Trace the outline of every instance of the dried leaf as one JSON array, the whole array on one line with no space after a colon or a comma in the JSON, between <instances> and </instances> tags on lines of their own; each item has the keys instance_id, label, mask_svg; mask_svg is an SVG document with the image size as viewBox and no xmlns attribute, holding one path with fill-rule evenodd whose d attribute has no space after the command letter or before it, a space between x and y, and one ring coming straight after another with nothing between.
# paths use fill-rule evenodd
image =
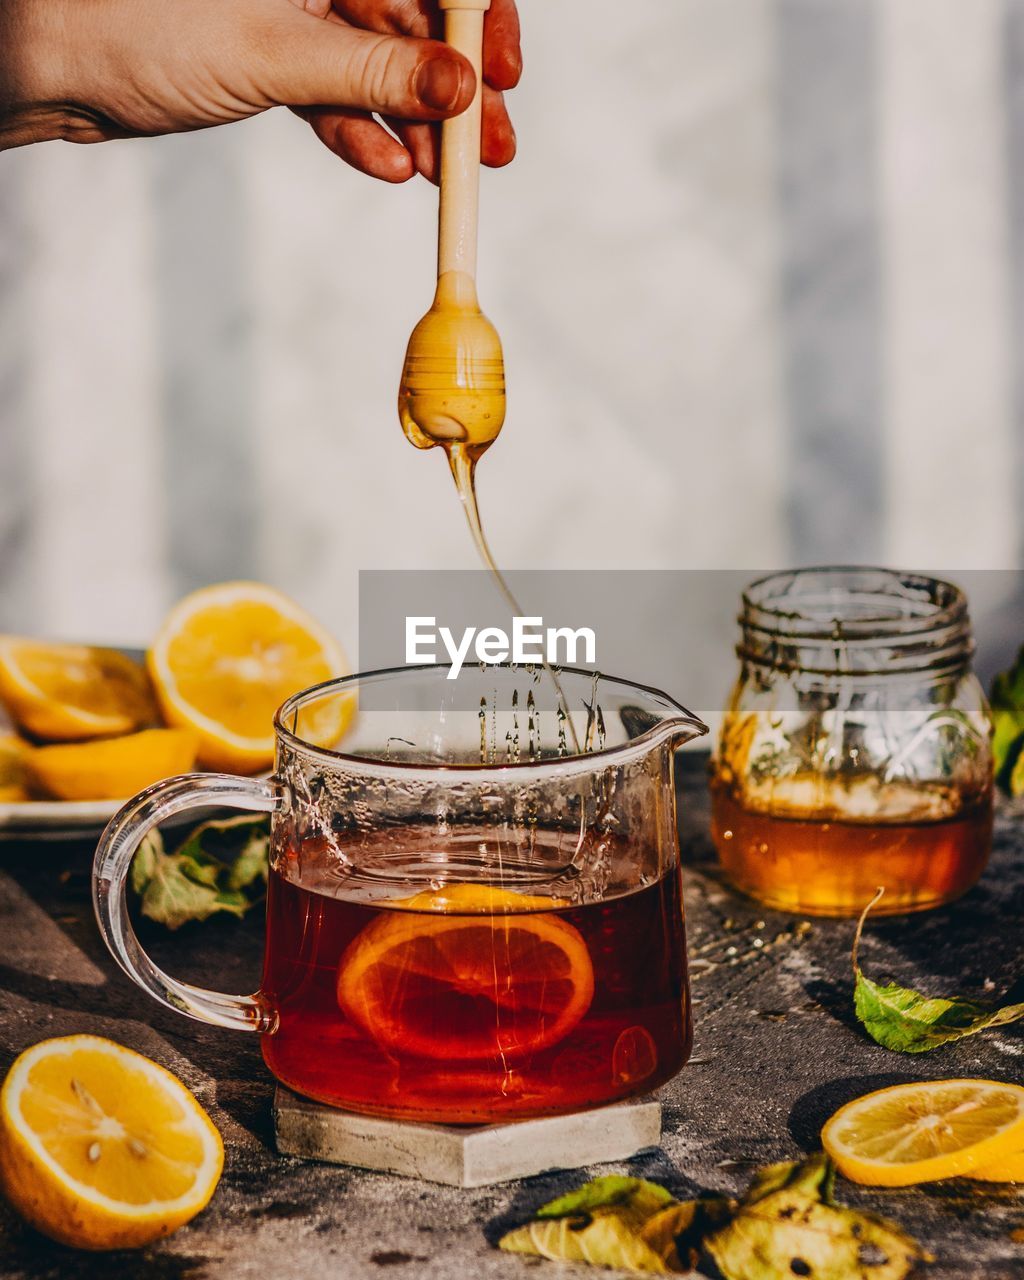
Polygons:
<instances>
[{"instance_id":1,"label":"dried leaf","mask_svg":"<svg viewBox=\"0 0 1024 1280\"><path fill-rule=\"evenodd\" d=\"M676 1201L668 1191L656 1184L638 1178L606 1176L587 1183L578 1189L547 1204L537 1211L535 1220L506 1234L498 1244L503 1251L535 1255L555 1260L588 1262L594 1265L651 1274L667 1274L670 1269L665 1261L640 1235L644 1224Z\"/></svg>"},{"instance_id":2,"label":"dried leaf","mask_svg":"<svg viewBox=\"0 0 1024 1280\"><path fill-rule=\"evenodd\" d=\"M743 1206L750 1206L779 1190L786 1188L831 1203L835 1177L835 1167L823 1152L801 1162L782 1162L759 1168L742 1200Z\"/></svg>"},{"instance_id":3,"label":"dried leaf","mask_svg":"<svg viewBox=\"0 0 1024 1280\"><path fill-rule=\"evenodd\" d=\"M706 1239L705 1245L726 1280L791 1280L795 1277L807 1277L813 1280L902 1280L926 1255L914 1239L894 1225L877 1216L830 1204L795 1185L788 1185L749 1204L742 1204L731 1223Z\"/></svg>"},{"instance_id":4,"label":"dried leaf","mask_svg":"<svg viewBox=\"0 0 1024 1280\"><path fill-rule=\"evenodd\" d=\"M865 976L858 962L860 937L868 914L885 891L879 890L860 916L855 934L852 957L855 980L854 1003L856 1015L872 1038L885 1047L898 1052L913 1053L925 1052L983 1030L1024 1019L1024 1004L1013 1004L995 1008L956 997L932 998L894 983L880 984Z\"/></svg>"},{"instance_id":5,"label":"dried leaf","mask_svg":"<svg viewBox=\"0 0 1024 1280\"><path fill-rule=\"evenodd\" d=\"M502 1250L651 1274L678 1274L692 1270L704 1249L711 1255L725 1280L788 1280L802 1276L818 1280L901 1280L926 1254L914 1240L883 1218L834 1205L831 1200L835 1168L823 1153L800 1163L786 1162L759 1170L740 1204L720 1197L678 1203L658 1185L629 1178L601 1178L546 1206L532 1222L507 1234L499 1243Z\"/></svg>"},{"instance_id":6,"label":"dried leaf","mask_svg":"<svg viewBox=\"0 0 1024 1280\"><path fill-rule=\"evenodd\" d=\"M597 1266L648 1274L668 1274L671 1268L612 1208L558 1219L538 1219L506 1234L499 1243L499 1248L508 1252L533 1255L559 1261L584 1262Z\"/></svg>"},{"instance_id":7,"label":"dried leaf","mask_svg":"<svg viewBox=\"0 0 1024 1280\"><path fill-rule=\"evenodd\" d=\"M264 817L244 817L208 822L192 830L174 853L167 853L160 832L151 832L140 845L131 868L131 884L141 899L142 914L175 930L188 921L206 919L211 915L224 912L241 917L261 896L261 883L266 877L269 838Z\"/></svg>"},{"instance_id":8,"label":"dried leaf","mask_svg":"<svg viewBox=\"0 0 1024 1280\"><path fill-rule=\"evenodd\" d=\"M721 1197L672 1203L645 1222L639 1236L665 1263L671 1272L688 1272L697 1265L705 1236L723 1226L730 1220L736 1207L735 1202Z\"/></svg>"}]
</instances>

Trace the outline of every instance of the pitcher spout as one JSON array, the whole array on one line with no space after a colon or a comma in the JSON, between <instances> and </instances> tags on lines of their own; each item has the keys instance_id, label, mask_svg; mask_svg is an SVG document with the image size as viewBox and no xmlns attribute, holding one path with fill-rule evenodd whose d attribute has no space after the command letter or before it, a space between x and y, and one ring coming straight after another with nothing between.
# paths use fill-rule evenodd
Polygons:
<instances>
[{"instance_id":1,"label":"pitcher spout","mask_svg":"<svg viewBox=\"0 0 1024 1280\"><path fill-rule=\"evenodd\" d=\"M667 740L677 749L685 744L709 733L709 728L705 723L691 713L681 709L681 714L666 725Z\"/></svg>"},{"instance_id":2,"label":"pitcher spout","mask_svg":"<svg viewBox=\"0 0 1024 1280\"><path fill-rule=\"evenodd\" d=\"M643 737L657 745L671 746L674 750L708 733L708 726L684 706L660 691L646 690L647 696L643 703L638 701L621 707L619 713L624 726L632 740Z\"/></svg>"}]
</instances>

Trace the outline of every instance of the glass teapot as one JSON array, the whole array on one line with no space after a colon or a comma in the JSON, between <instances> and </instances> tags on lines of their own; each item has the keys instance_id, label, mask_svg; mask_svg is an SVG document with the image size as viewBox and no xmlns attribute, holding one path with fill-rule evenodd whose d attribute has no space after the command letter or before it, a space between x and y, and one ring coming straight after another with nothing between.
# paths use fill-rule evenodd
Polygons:
<instances>
[{"instance_id":1,"label":"glass teapot","mask_svg":"<svg viewBox=\"0 0 1024 1280\"><path fill-rule=\"evenodd\" d=\"M678 1072L689 1052L691 1035L673 776L673 748L707 730L666 694L575 668L560 670L557 685L544 669L466 666L455 681L444 666L390 670L332 681L291 697L276 714L276 770L267 780L198 773L161 782L130 801L108 825L97 850L94 873L95 908L104 939L126 974L161 1003L197 1019L261 1034L264 1060L280 1082L313 1099L363 1113L449 1123L477 1123L590 1109L654 1088ZM148 830L182 811L213 805L265 811L271 815L271 846L263 979L255 995L228 995L192 986L165 974L141 948L129 918L125 885L133 854Z\"/></svg>"}]
</instances>

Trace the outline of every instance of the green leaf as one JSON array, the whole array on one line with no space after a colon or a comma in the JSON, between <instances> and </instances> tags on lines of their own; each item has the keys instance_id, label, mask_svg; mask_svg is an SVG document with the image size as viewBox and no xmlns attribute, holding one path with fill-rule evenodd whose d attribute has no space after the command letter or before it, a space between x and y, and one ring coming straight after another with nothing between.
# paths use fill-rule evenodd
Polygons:
<instances>
[{"instance_id":1,"label":"green leaf","mask_svg":"<svg viewBox=\"0 0 1024 1280\"><path fill-rule=\"evenodd\" d=\"M135 877L136 884L140 891L142 913L149 918L164 924L173 930L192 920L202 920L219 911L229 911L237 915L244 914L244 906L236 900L225 900L214 885L200 883L189 874L191 863L180 856L161 853L147 878Z\"/></svg>"},{"instance_id":2,"label":"green leaf","mask_svg":"<svg viewBox=\"0 0 1024 1280\"><path fill-rule=\"evenodd\" d=\"M269 835L264 831L252 831L229 870L227 881L230 888L242 890L254 885L260 881L266 882L268 873Z\"/></svg>"},{"instance_id":3,"label":"green leaf","mask_svg":"<svg viewBox=\"0 0 1024 1280\"><path fill-rule=\"evenodd\" d=\"M267 820L264 816L247 814L225 819L207 821L192 829L176 852L199 861L211 859L222 864L233 863L255 835L266 838L268 827Z\"/></svg>"},{"instance_id":4,"label":"green leaf","mask_svg":"<svg viewBox=\"0 0 1024 1280\"><path fill-rule=\"evenodd\" d=\"M1024 645L1018 652L1014 664L1007 670L997 675L994 679L990 696L991 706L1001 708L1016 708L1024 711Z\"/></svg>"},{"instance_id":5,"label":"green leaf","mask_svg":"<svg viewBox=\"0 0 1024 1280\"><path fill-rule=\"evenodd\" d=\"M175 856L180 862L182 873L196 884L211 887L217 887L220 876L225 872L225 867L214 859L208 858L201 854L197 856L183 853L179 851Z\"/></svg>"},{"instance_id":6,"label":"green leaf","mask_svg":"<svg viewBox=\"0 0 1024 1280\"><path fill-rule=\"evenodd\" d=\"M859 944L867 915L881 898L883 890L879 890L860 916L854 939L852 961L855 978L854 1005L856 1015L871 1037L885 1048L904 1053L925 1052L992 1027L1009 1024L1024 1018L1024 1004L1013 1004L995 1008L956 997L928 997L910 988L902 987L895 983L879 984L865 975L858 962Z\"/></svg>"},{"instance_id":7,"label":"green leaf","mask_svg":"<svg viewBox=\"0 0 1024 1280\"><path fill-rule=\"evenodd\" d=\"M1019 762L1024 744L1024 716L1015 710L993 708L993 732L992 747L995 775L1000 785L1007 787L1014 767Z\"/></svg>"},{"instance_id":8,"label":"green leaf","mask_svg":"<svg viewBox=\"0 0 1024 1280\"><path fill-rule=\"evenodd\" d=\"M164 854L164 843L159 830L151 830L142 840L134 856L130 872L130 880L132 888L137 894L142 895L148 883L153 876L159 860Z\"/></svg>"},{"instance_id":9,"label":"green leaf","mask_svg":"<svg viewBox=\"0 0 1024 1280\"><path fill-rule=\"evenodd\" d=\"M577 1189L542 1206L534 1216L541 1218L558 1218L590 1212L597 1209L611 1206L645 1219L665 1206L675 1203L674 1197L660 1185L634 1177L609 1175L594 1179Z\"/></svg>"},{"instance_id":10,"label":"green leaf","mask_svg":"<svg viewBox=\"0 0 1024 1280\"><path fill-rule=\"evenodd\" d=\"M1024 647L1021 648L1012 667L995 678L991 689L990 700L994 725L994 733L992 746L997 780L1002 787L1012 787L1012 777L1024 747ZM1017 783L1024 791L1024 777L1018 777ZM1020 790L1012 794L1021 794Z\"/></svg>"},{"instance_id":11,"label":"green leaf","mask_svg":"<svg viewBox=\"0 0 1024 1280\"><path fill-rule=\"evenodd\" d=\"M855 1012L874 1040L886 1047L899 1052L914 1053L925 1052L992 1027L1009 1024L1024 1018L1024 1004L1009 1005L994 1009L960 998L929 998L911 989L903 988L894 983L881 985L859 974L855 995Z\"/></svg>"},{"instance_id":12,"label":"green leaf","mask_svg":"<svg viewBox=\"0 0 1024 1280\"><path fill-rule=\"evenodd\" d=\"M262 882L266 880L268 843L266 819L248 816L208 822L192 830L173 853L168 853L159 832L151 832L141 843L132 864L131 885L141 899L142 914L174 930L192 920L201 921L221 912L241 917L262 895Z\"/></svg>"},{"instance_id":13,"label":"green leaf","mask_svg":"<svg viewBox=\"0 0 1024 1280\"><path fill-rule=\"evenodd\" d=\"M795 1275L821 1280L902 1280L926 1255L914 1239L883 1218L829 1203L823 1196L833 1178L830 1163L821 1154L799 1165L775 1166L758 1176L729 1224L705 1239L705 1246L726 1280L792 1280Z\"/></svg>"}]
</instances>

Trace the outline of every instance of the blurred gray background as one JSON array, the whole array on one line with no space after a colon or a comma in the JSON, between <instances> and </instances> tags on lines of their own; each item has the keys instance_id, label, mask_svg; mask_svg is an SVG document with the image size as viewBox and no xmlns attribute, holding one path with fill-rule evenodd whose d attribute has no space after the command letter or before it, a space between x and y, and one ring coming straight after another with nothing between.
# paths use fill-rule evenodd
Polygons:
<instances>
[{"instance_id":1,"label":"blurred gray background","mask_svg":"<svg viewBox=\"0 0 1024 1280\"><path fill-rule=\"evenodd\" d=\"M1024 528L1024 0L521 0L527 73L511 101L521 152L511 168L483 178L480 299L504 338L510 394L505 433L480 466L481 503L497 559L511 568L762 568L834 560L955 571L1020 567ZM255 576L292 592L355 650L359 568L473 568L474 557L441 455L417 453L402 440L393 404L406 338L432 294L435 192L423 181L392 189L349 171L284 111L207 134L78 148L60 142L0 155L0 627L55 636L144 643L175 596L208 580ZM988 666L1024 640L1024 607L1005 573L976 605Z\"/></svg>"}]
</instances>

